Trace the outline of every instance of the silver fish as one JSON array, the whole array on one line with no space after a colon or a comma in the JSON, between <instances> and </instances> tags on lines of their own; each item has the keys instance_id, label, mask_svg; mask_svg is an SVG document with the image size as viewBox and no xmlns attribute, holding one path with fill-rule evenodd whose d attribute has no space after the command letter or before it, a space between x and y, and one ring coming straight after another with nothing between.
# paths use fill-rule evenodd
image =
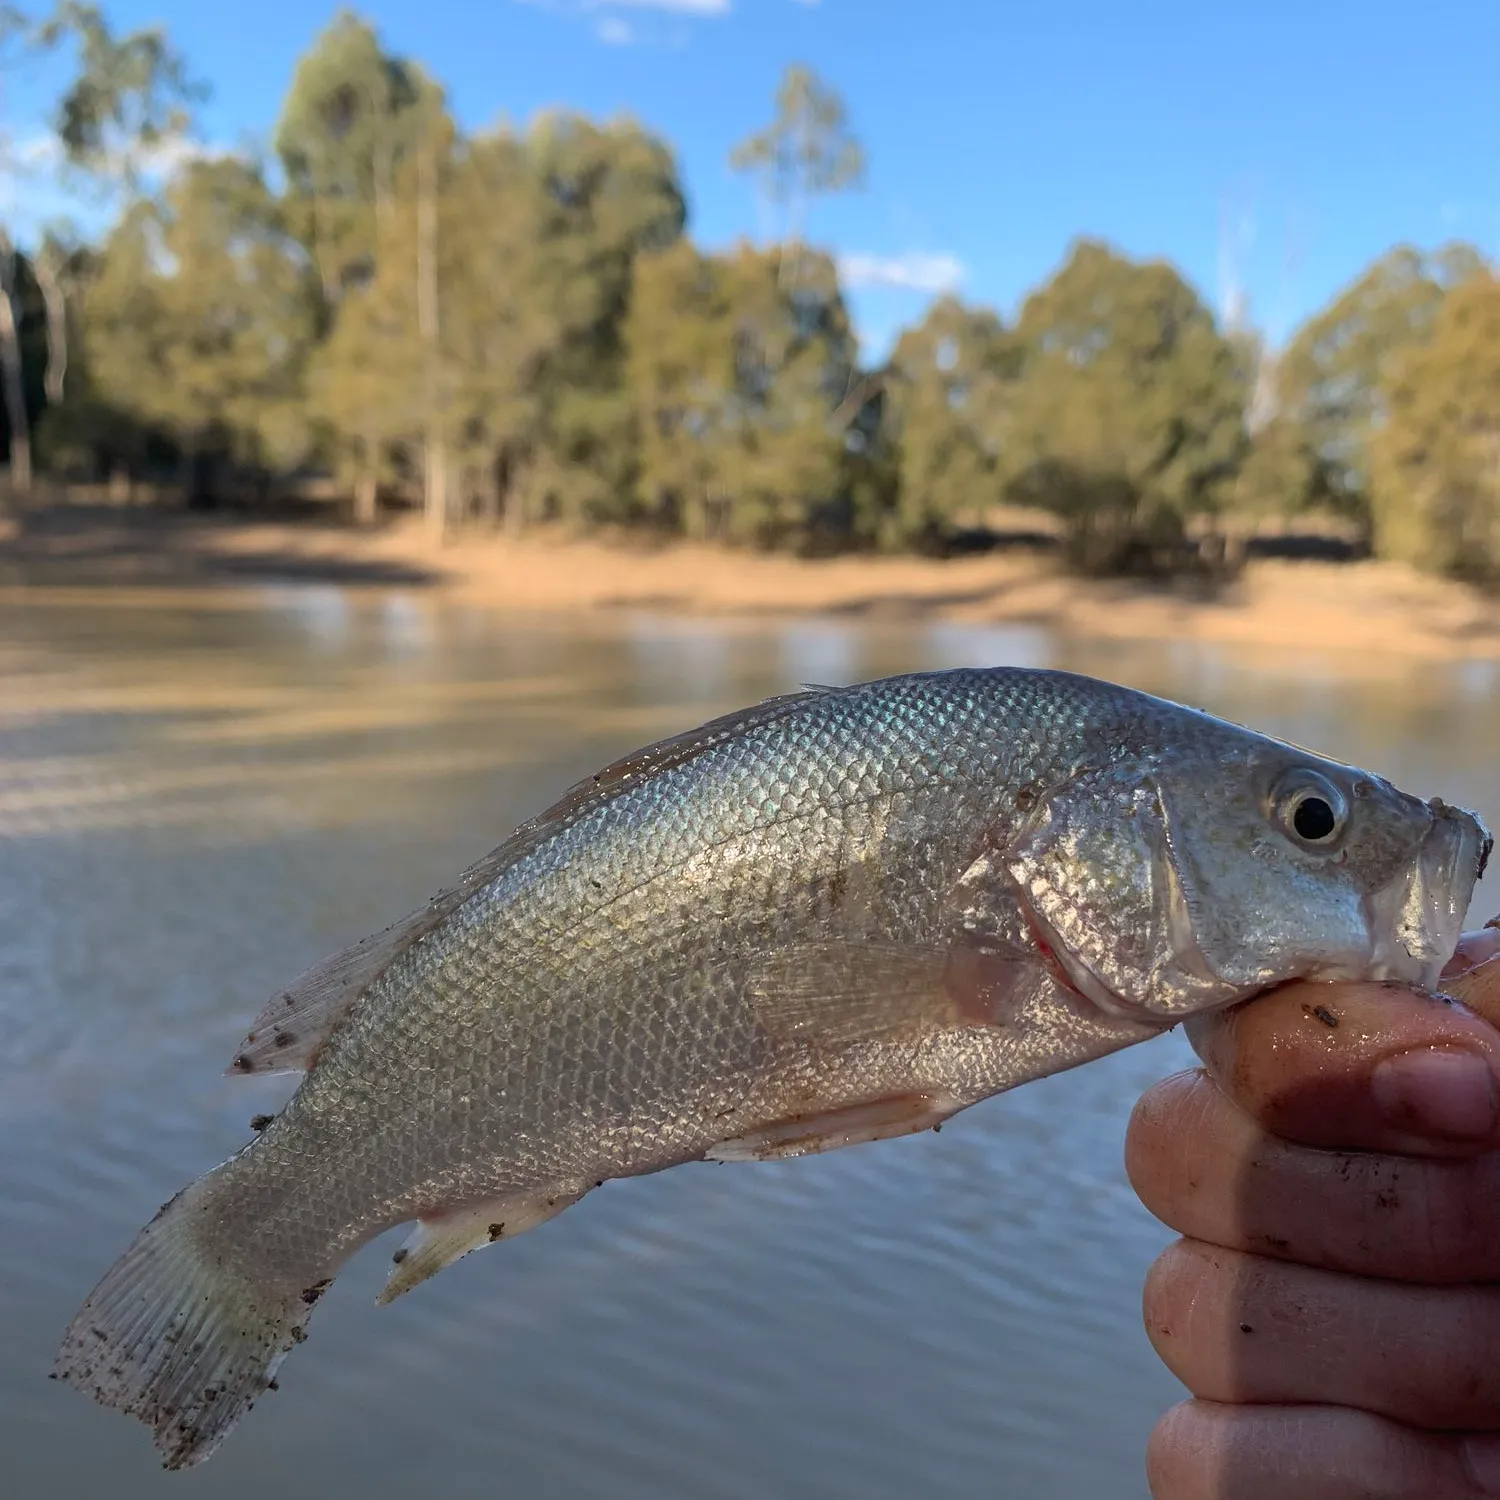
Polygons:
<instances>
[{"instance_id":1,"label":"silver fish","mask_svg":"<svg viewBox=\"0 0 1500 1500\"><path fill-rule=\"evenodd\" d=\"M998 669L922 674L777 698L631 755L574 788L415 915L318 966L265 1006L230 1071L307 1071L295 1097L244 1149L168 1202L98 1285L68 1330L53 1373L148 1424L169 1468L203 1460L265 1389L333 1277L356 1249L390 1227L416 1220L381 1298L390 1301L465 1254L553 1217L603 1182L704 1159L750 1161L821 1151L923 1130L1002 1090L1088 1061L1296 977L1394 979L1432 986L1451 951L1492 840L1474 815L1404 794L1379 777L1142 693L1062 672Z\"/></svg>"}]
</instances>

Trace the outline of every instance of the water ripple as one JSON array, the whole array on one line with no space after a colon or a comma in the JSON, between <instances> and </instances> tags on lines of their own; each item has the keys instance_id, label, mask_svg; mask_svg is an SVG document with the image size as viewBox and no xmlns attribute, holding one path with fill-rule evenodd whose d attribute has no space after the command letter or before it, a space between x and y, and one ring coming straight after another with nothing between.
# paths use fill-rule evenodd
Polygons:
<instances>
[{"instance_id":1,"label":"water ripple","mask_svg":"<svg viewBox=\"0 0 1500 1500\"><path fill-rule=\"evenodd\" d=\"M1052 642L1036 631L630 622L629 628L516 624L423 600L318 593L218 609L206 600L81 610L0 606L0 1229L10 1252L0 1290L0 1436L9 1493L128 1500L162 1491L141 1432L40 1378L80 1296L161 1200L243 1143L250 1113L276 1106L290 1082L225 1079L221 1071L263 996L314 958L407 910L573 779L620 751L731 705L816 680L986 658L1093 668L1394 767L1485 808L1497 708L1470 680L1426 683L1418 702L1445 732L1421 735L1408 699L1376 683L1298 685L1225 657ZM1139 1329L1139 1282L1167 1237L1133 1199L1119 1165L1125 1118L1140 1090L1190 1057L1175 1036L976 1107L941 1133L795 1163L693 1168L604 1188L556 1223L464 1262L383 1313L371 1307L391 1245L368 1247L320 1306L313 1340L263 1407L191 1484L203 1498L301 1494L719 1500L881 1500L918 1494L1140 1498L1142 1444L1156 1414L1176 1396Z\"/></svg>"}]
</instances>

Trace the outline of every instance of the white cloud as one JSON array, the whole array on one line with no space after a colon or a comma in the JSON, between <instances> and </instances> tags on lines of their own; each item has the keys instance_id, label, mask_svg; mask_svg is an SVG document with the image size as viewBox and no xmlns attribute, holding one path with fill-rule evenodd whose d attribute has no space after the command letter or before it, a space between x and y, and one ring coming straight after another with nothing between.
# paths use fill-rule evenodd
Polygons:
<instances>
[{"instance_id":1,"label":"white cloud","mask_svg":"<svg viewBox=\"0 0 1500 1500\"><path fill-rule=\"evenodd\" d=\"M634 34L628 23L616 16L606 16L600 20L596 28L596 35L601 42L609 45L622 46L628 45L634 40Z\"/></svg>"},{"instance_id":2,"label":"white cloud","mask_svg":"<svg viewBox=\"0 0 1500 1500\"><path fill-rule=\"evenodd\" d=\"M857 252L838 256L838 267L841 278L851 287L884 287L935 293L955 291L964 279L965 267L952 255L911 252L886 258Z\"/></svg>"}]
</instances>

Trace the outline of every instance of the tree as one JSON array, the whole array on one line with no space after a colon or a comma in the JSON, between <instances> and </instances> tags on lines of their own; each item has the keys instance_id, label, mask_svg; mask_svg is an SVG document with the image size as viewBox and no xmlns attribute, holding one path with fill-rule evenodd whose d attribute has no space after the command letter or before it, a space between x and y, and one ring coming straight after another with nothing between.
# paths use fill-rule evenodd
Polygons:
<instances>
[{"instance_id":1,"label":"tree","mask_svg":"<svg viewBox=\"0 0 1500 1500\"><path fill-rule=\"evenodd\" d=\"M0 285L7 289L0 297L0 324L6 331L0 342L0 380L5 386L0 404L0 438L11 457L11 487L18 493L24 493L30 482L32 463L32 430L46 403L42 376L48 353L45 303L32 258L11 244L0 257Z\"/></svg>"},{"instance_id":2,"label":"tree","mask_svg":"<svg viewBox=\"0 0 1500 1500\"><path fill-rule=\"evenodd\" d=\"M1277 366L1279 411L1302 428L1322 470L1330 498L1349 513L1368 521L1369 487L1368 447L1385 419L1383 391L1391 373L1404 356L1429 338L1447 292L1483 271L1483 260L1472 247L1455 243L1428 254L1404 245L1379 258L1326 308L1307 322L1295 335Z\"/></svg>"},{"instance_id":3,"label":"tree","mask_svg":"<svg viewBox=\"0 0 1500 1500\"><path fill-rule=\"evenodd\" d=\"M441 113L441 92L417 65L386 53L377 34L362 18L342 10L299 62L275 130L275 148L286 176L290 222L314 258L326 303L336 306L351 287L367 284L374 275L377 239L393 233L398 173Z\"/></svg>"},{"instance_id":4,"label":"tree","mask_svg":"<svg viewBox=\"0 0 1500 1500\"><path fill-rule=\"evenodd\" d=\"M1063 519L1071 561L1088 571L1154 568L1179 564L1187 520L1220 508L1244 446L1244 366L1197 295L1171 266L1162 261L1132 262L1098 241L1080 240L1053 279L1027 299L1017 326L1024 374L1015 389L1002 464L1012 499L1049 508Z\"/></svg>"},{"instance_id":5,"label":"tree","mask_svg":"<svg viewBox=\"0 0 1500 1500\"><path fill-rule=\"evenodd\" d=\"M864 150L847 126L845 105L840 95L804 65L787 67L777 90L773 122L735 147L730 156L731 169L756 176L766 197L783 215L778 237L792 247L800 244L811 200L863 183L865 168Z\"/></svg>"},{"instance_id":6,"label":"tree","mask_svg":"<svg viewBox=\"0 0 1500 1500\"><path fill-rule=\"evenodd\" d=\"M434 353L438 373L431 404L454 478L454 511L461 512L476 491L486 512L514 531L552 515L578 523L622 513L634 479L634 434L624 389L622 328L638 251L671 243L682 231L683 201L670 152L628 121L601 128L571 115L541 117L523 137L501 129L457 144L441 167L434 213L419 227L417 170L400 175L394 229L382 246L374 282L346 300L319 370L319 403L360 463L413 444L411 412L429 406L411 401L412 372ZM418 248L436 245L428 263L435 281L437 316L424 327L415 295Z\"/></svg>"},{"instance_id":7,"label":"tree","mask_svg":"<svg viewBox=\"0 0 1500 1500\"><path fill-rule=\"evenodd\" d=\"M19 290L20 257L10 227L0 220L0 397L3 401L6 441L11 488L22 495L29 491L32 482L31 417L25 388ZM23 42L32 30L32 23L25 14L8 4L0 6L0 55L8 65L19 41ZM7 170L13 172L13 164L5 162Z\"/></svg>"},{"instance_id":8,"label":"tree","mask_svg":"<svg viewBox=\"0 0 1500 1500\"><path fill-rule=\"evenodd\" d=\"M1020 351L993 310L968 308L950 295L933 304L921 325L902 334L884 377L887 422L898 453L899 501L885 528L888 544L935 543L964 511L982 507L1000 498L999 460Z\"/></svg>"},{"instance_id":9,"label":"tree","mask_svg":"<svg viewBox=\"0 0 1500 1500\"><path fill-rule=\"evenodd\" d=\"M727 465L733 376L730 293L724 267L684 242L640 260L627 331L630 394L636 407L640 434L641 490L649 513L670 526L679 526L691 540L702 540L723 527L724 470Z\"/></svg>"},{"instance_id":10,"label":"tree","mask_svg":"<svg viewBox=\"0 0 1500 1500\"><path fill-rule=\"evenodd\" d=\"M1233 483L1231 509L1236 517L1245 521L1286 518L1323 506L1338 507L1338 498L1331 489L1328 472L1305 426L1293 415L1280 412L1250 432L1246 450Z\"/></svg>"},{"instance_id":11,"label":"tree","mask_svg":"<svg viewBox=\"0 0 1500 1500\"><path fill-rule=\"evenodd\" d=\"M555 343L538 364L536 385L542 434L529 463L526 504L531 513L554 513L573 524L626 516L635 481L636 441L625 381L624 323L632 294L637 257L677 243L685 223L685 202L673 154L663 142L626 118L600 127L576 115L552 112L539 118L527 134L527 157L541 192L540 238L536 247L540 303L553 319ZM524 482L527 464L515 473Z\"/></svg>"},{"instance_id":12,"label":"tree","mask_svg":"<svg viewBox=\"0 0 1500 1500\"><path fill-rule=\"evenodd\" d=\"M31 47L46 50L72 45L75 55L73 76L55 108L54 132L66 164L97 188L135 190L148 157L185 133L190 123L189 106L203 94L160 28L144 28L117 38L96 6L64 0L49 17L36 22L9 6L0 15L0 46L22 39ZM22 495L32 487L31 414L26 397L22 338L17 314L18 264L14 235L0 223L0 378L6 410L12 486ZM51 384L59 396L66 357L55 341L66 334L65 288L57 258L49 249L36 259L52 340L49 356Z\"/></svg>"},{"instance_id":13,"label":"tree","mask_svg":"<svg viewBox=\"0 0 1500 1500\"><path fill-rule=\"evenodd\" d=\"M327 340L314 351L308 375L311 410L331 431L334 472L349 482L355 497L355 521L367 525L377 520L379 487L397 474L395 459L401 445L420 441L419 413L412 402L410 372L417 368L421 355L415 343L414 283L388 275L346 302Z\"/></svg>"},{"instance_id":14,"label":"tree","mask_svg":"<svg viewBox=\"0 0 1500 1500\"><path fill-rule=\"evenodd\" d=\"M648 510L699 538L713 537L763 547L814 544L820 532L847 535L851 522L846 466L848 422L835 416L855 381L854 340L831 260L810 254L795 290L778 276L778 257L744 247L724 257L705 257L685 245L641 260L628 326L631 389L642 439L641 488Z\"/></svg>"},{"instance_id":15,"label":"tree","mask_svg":"<svg viewBox=\"0 0 1500 1500\"><path fill-rule=\"evenodd\" d=\"M35 433L37 457L43 468L88 472L92 476L119 466L131 444L123 429L123 415L106 409L91 382L86 362L82 357L84 301L103 266L101 251L87 243L65 222L44 232L32 260L46 334L39 348L24 361L31 372L41 371L39 398L40 416Z\"/></svg>"},{"instance_id":16,"label":"tree","mask_svg":"<svg viewBox=\"0 0 1500 1500\"><path fill-rule=\"evenodd\" d=\"M47 413L45 428L50 446L64 461L104 468L127 484L130 474L143 468L153 432L163 436L171 411L167 360L174 335L163 300L161 206L143 199L129 206L100 251L74 307L81 315L79 358L63 404Z\"/></svg>"},{"instance_id":17,"label":"tree","mask_svg":"<svg viewBox=\"0 0 1500 1500\"><path fill-rule=\"evenodd\" d=\"M446 285L455 316L445 332L457 456L486 517L517 534L545 508L548 482L556 467L547 463L547 406L557 382L547 378L553 362L560 358L569 333L569 305L590 300L571 287L580 270L547 255L543 248L553 212L550 193L527 140L505 130L471 140L455 166L448 192Z\"/></svg>"},{"instance_id":18,"label":"tree","mask_svg":"<svg viewBox=\"0 0 1500 1500\"><path fill-rule=\"evenodd\" d=\"M340 11L298 64L275 132L275 147L286 176L289 221L317 267L326 321L350 315L354 325L321 365L322 411L334 423L335 466L353 475L358 519L373 521L387 435L379 435L393 402L379 395L380 373L349 363L351 355L380 359L397 330L391 314L407 303L417 323L403 368L421 406L421 459L425 512L439 535L448 521L448 456L436 410L442 378L440 347L441 289L438 195L456 134L444 108L442 90L415 64L387 53L373 27L349 11ZM382 253L397 255L408 289L388 282L374 293ZM350 304L368 292L379 304L354 311ZM342 376L350 387L342 396L333 389Z\"/></svg>"},{"instance_id":19,"label":"tree","mask_svg":"<svg viewBox=\"0 0 1500 1500\"><path fill-rule=\"evenodd\" d=\"M85 353L93 392L111 408L170 435L181 455L192 495L205 499L214 465L226 463L261 474L292 468L308 450L303 373L316 330L316 292L312 268L255 164L227 157L190 162L170 182L163 203L139 203L106 245L101 271L87 294Z\"/></svg>"},{"instance_id":20,"label":"tree","mask_svg":"<svg viewBox=\"0 0 1500 1500\"><path fill-rule=\"evenodd\" d=\"M1370 457L1377 547L1383 553L1441 573L1493 580L1500 572L1500 279L1487 273L1469 276L1445 295L1428 337L1385 368L1380 398L1386 419L1371 440Z\"/></svg>"},{"instance_id":21,"label":"tree","mask_svg":"<svg viewBox=\"0 0 1500 1500\"><path fill-rule=\"evenodd\" d=\"M86 258L75 236L65 228L54 228L45 232L33 258L33 267L44 303L47 327L47 359L44 377L44 394L49 408L63 402L69 353L69 305L80 284L80 270Z\"/></svg>"},{"instance_id":22,"label":"tree","mask_svg":"<svg viewBox=\"0 0 1500 1500\"><path fill-rule=\"evenodd\" d=\"M337 467L354 480L357 519L367 523L375 518L377 486L396 467L409 474L420 473L424 505L437 531L446 523L446 476L438 472L446 448L435 426L441 419L443 363L436 293L443 279L435 257L448 246L437 220L450 161L434 159L440 149L446 155L453 137L435 135L427 150L413 150L396 175L390 212L373 226L376 237L370 247L370 280L344 288L329 337L315 355L312 375L313 409L332 429Z\"/></svg>"}]
</instances>

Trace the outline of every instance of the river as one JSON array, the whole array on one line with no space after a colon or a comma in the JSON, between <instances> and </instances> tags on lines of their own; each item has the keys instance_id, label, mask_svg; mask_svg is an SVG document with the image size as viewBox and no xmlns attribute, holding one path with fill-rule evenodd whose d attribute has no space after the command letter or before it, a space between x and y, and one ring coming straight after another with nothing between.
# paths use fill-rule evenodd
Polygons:
<instances>
[{"instance_id":1,"label":"river","mask_svg":"<svg viewBox=\"0 0 1500 1500\"><path fill-rule=\"evenodd\" d=\"M1028 629L849 623L707 623L634 616L545 621L474 610L424 594L304 587L213 593L14 591L0 607L0 1423L4 1492L21 1500L159 1496L490 1500L907 1500L914 1496L1143 1500L1142 1449L1153 1420L1181 1392L1154 1359L1139 1324L1140 1281L1168 1236L1133 1199L1120 1165L1124 1121L1142 1089L1192 1058L1175 1035L976 1107L941 1132L785 1164L690 1168L609 1186L535 1233L466 1260L385 1311L372 1306L394 1239L365 1249L340 1279L281 1382L206 1466L185 1480L163 1476L143 1430L45 1378L61 1329L94 1280L162 1200L244 1142L250 1115L277 1107L289 1082L224 1078L223 1069L263 997L315 959L409 910L571 782L624 750L801 682L837 683L926 667L1009 662L1086 670L1176 697L1342 756L1500 820L1493 766L1500 711L1497 670L1282 650L1245 655L1181 644L1091 645Z\"/></svg>"}]
</instances>

